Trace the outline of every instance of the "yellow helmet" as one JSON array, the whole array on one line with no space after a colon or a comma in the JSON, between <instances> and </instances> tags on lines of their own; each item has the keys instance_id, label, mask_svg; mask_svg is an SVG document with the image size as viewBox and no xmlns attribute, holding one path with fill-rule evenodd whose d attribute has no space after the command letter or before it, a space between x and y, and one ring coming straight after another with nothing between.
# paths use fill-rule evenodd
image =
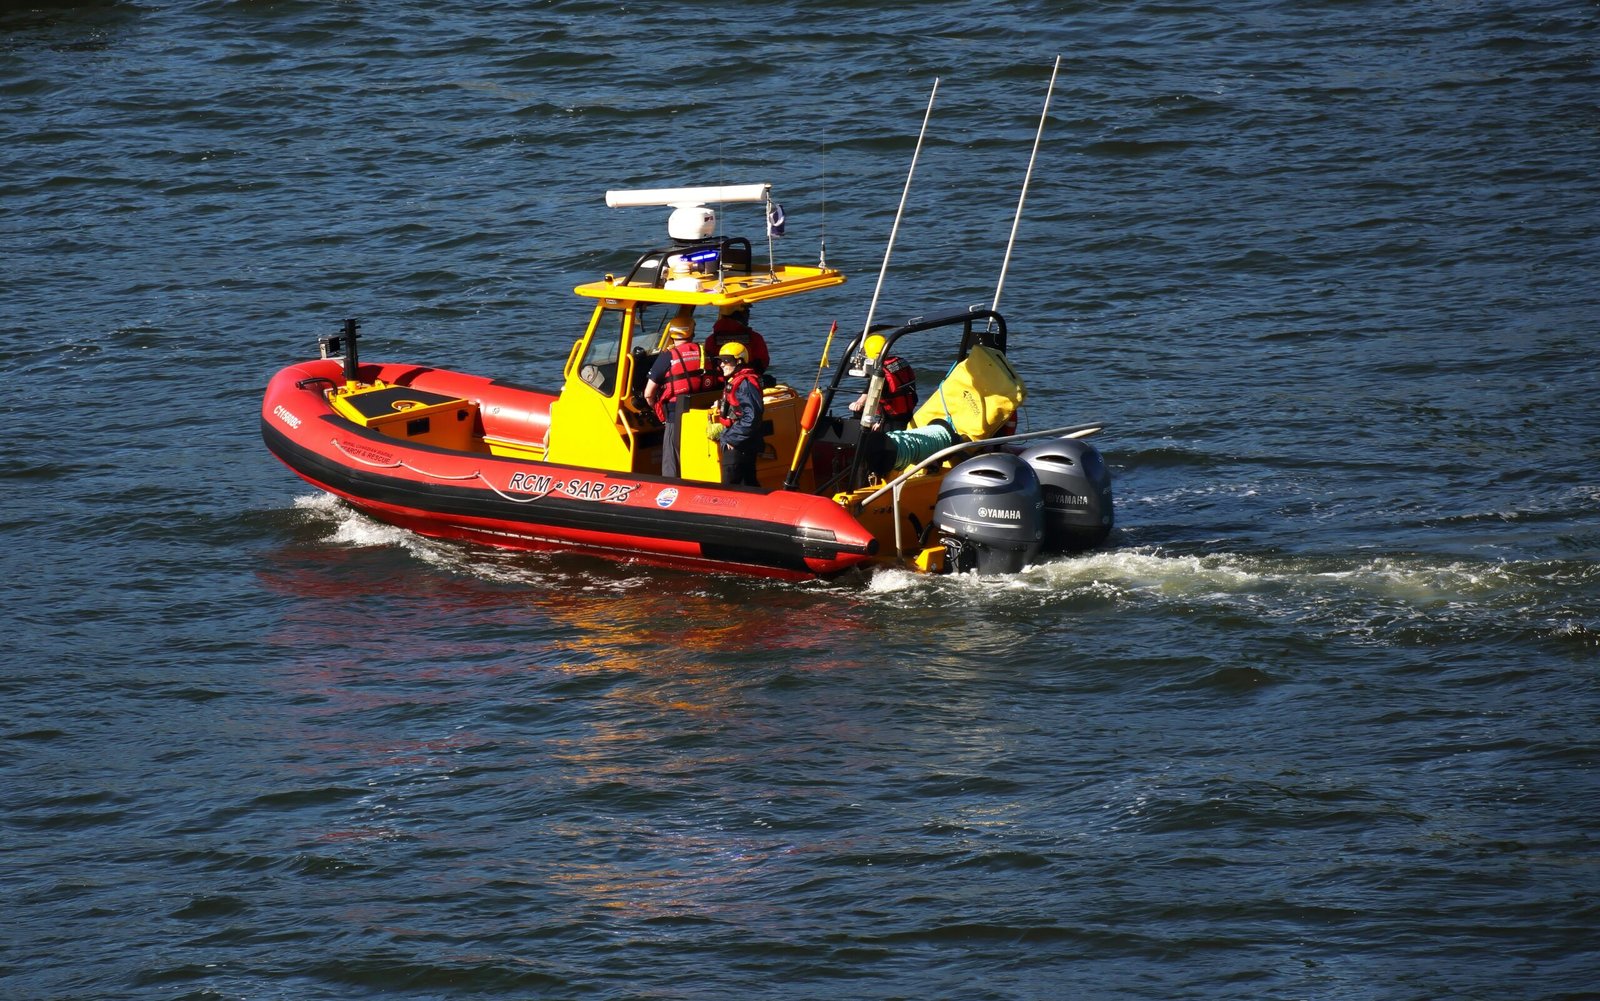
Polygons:
<instances>
[{"instance_id":1,"label":"yellow helmet","mask_svg":"<svg viewBox=\"0 0 1600 1001\"><path fill-rule=\"evenodd\" d=\"M872 334L865 339L863 350L867 358L872 359L877 359L883 350L886 342L884 336L877 334Z\"/></svg>"},{"instance_id":2,"label":"yellow helmet","mask_svg":"<svg viewBox=\"0 0 1600 1001\"><path fill-rule=\"evenodd\" d=\"M736 301L722 304L719 308L719 315L724 317L731 316L741 316L748 315L749 311L749 304L741 301Z\"/></svg>"},{"instance_id":3,"label":"yellow helmet","mask_svg":"<svg viewBox=\"0 0 1600 1001\"><path fill-rule=\"evenodd\" d=\"M740 364L745 363L749 357L748 349L742 343L730 341L722 345L718 353L719 359L731 359Z\"/></svg>"},{"instance_id":4,"label":"yellow helmet","mask_svg":"<svg viewBox=\"0 0 1600 1001\"><path fill-rule=\"evenodd\" d=\"M673 339L681 340L692 339L695 333L695 324L692 317L674 317L667 325L667 333Z\"/></svg>"}]
</instances>

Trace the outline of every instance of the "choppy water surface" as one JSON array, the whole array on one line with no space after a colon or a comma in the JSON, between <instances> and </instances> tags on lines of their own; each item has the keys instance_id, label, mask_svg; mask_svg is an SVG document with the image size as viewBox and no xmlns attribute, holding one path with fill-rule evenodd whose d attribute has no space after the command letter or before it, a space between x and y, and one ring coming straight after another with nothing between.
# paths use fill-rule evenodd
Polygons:
<instances>
[{"instance_id":1,"label":"choppy water surface","mask_svg":"<svg viewBox=\"0 0 1600 1001\"><path fill-rule=\"evenodd\" d=\"M1594 996L1600 554L1596 326L1600 314L1599 11L1594 3L816 3L383 5L220 1L37 6L0 12L0 360L7 374L3 610L11 655L0 675L0 858L8 907L0 932L0 996L22 998L1570 998ZM829 322L864 318L932 82L941 87L878 312L889 319L990 300L1055 54L1064 62L1003 298L1035 428L1100 419L1120 523L1106 550L999 581L879 574L799 587L441 544L376 524L310 492L261 448L256 413L264 380L348 316L364 317L368 357L423 360L550 386L586 311L570 287L627 264L664 219L602 206L606 188L770 180L789 213L788 257L827 256L855 279L822 300L758 316L784 374L810 373Z\"/></svg>"}]
</instances>

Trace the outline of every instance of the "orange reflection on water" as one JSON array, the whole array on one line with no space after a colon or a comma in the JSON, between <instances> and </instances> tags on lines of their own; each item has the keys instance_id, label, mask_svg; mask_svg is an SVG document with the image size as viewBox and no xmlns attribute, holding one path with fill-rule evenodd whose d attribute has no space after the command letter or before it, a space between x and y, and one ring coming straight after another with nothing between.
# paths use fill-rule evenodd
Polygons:
<instances>
[{"instance_id":1,"label":"orange reflection on water","mask_svg":"<svg viewBox=\"0 0 1600 1001\"><path fill-rule=\"evenodd\" d=\"M771 813L763 802L828 799L830 790L790 788L770 766L775 747L803 755L810 746L872 746L858 715L819 704L810 736L775 734L763 703L803 697L771 683L782 675L879 668L873 654L884 646L884 611L849 591L721 580L635 567L601 569L591 562L460 550L459 560L440 567L402 548L350 549L333 546L280 552L257 572L283 611L268 641L287 653L268 681L291 697L277 734L303 749L306 770L330 770L342 785L366 784L372 790L304 834L342 856L403 836L450 842L480 838L491 858L520 836L501 827L493 834L438 830L430 820L430 784L465 766L460 752L483 745L520 763L487 789L462 791L487 809L514 802L527 840L545 847L539 858L497 857L497 864L592 908L667 921L713 914L737 926L754 927L781 904L760 900L771 874L791 854L820 848L761 831ZM470 854L445 878L471 881L484 856ZM517 721L484 715L490 706Z\"/></svg>"},{"instance_id":2,"label":"orange reflection on water","mask_svg":"<svg viewBox=\"0 0 1600 1001\"><path fill-rule=\"evenodd\" d=\"M793 841L794 833L762 835L762 817L776 808L763 803L833 796L828 789L788 787L770 768L775 748L800 755L810 745L871 746L869 735L852 731L860 720L819 704L813 736L774 733L765 705L772 700L770 683L785 672L808 673L877 666L870 655L882 645L872 609L847 593L757 583L736 591L731 584L662 571L624 589L553 589L528 596L529 607L554 623L560 671L598 683L580 696L587 702L582 732L548 740L550 759L570 797L591 805L594 819L560 822L544 833L571 847L543 876L590 906L645 921L705 920L753 929L783 918L784 903L767 899L775 872L792 853L813 854L821 847Z\"/></svg>"},{"instance_id":3,"label":"orange reflection on water","mask_svg":"<svg viewBox=\"0 0 1600 1001\"><path fill-rule=\"evenodd\" d=\"M718 831L708 835L686 831L643 831L641 842L632 847L633 859L619 858L568 863L546 874L550 884L593 906L641 920L681 918L708 919L740 927L757 927L770 922L780 907L764 900L764 889L773 882L770 868L790 852L786 846L759 845L747 838ZM593 839L593 831L572 830L572 837Z\"/></svg>"},{"instance_id":4,"label":"orange reflection on water","mask_svg":"<svg viewBox=\"0 0 1600 1001\"><path fill-rule=\"evenodd\" d=\"M574 671L609 669L688 672L713 671L755 662L808 671L869 667L876 632L858 599L838 593L803 590L792 585L751 585L752 591L734 596L689 589L691 580L679 573L661 572L661 577L625 591L553 590L537 594L530 600L534 608L567 628L557 645L580 655L561 667ZM732 582L718 581L726 589Z\"/></svg>"}]
</instances>

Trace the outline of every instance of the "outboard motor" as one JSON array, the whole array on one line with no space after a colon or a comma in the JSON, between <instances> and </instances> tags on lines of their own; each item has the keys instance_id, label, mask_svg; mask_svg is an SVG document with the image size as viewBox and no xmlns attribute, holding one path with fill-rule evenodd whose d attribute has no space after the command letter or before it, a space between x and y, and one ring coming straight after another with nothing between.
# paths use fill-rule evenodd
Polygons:
<instances>
[{"instance_id":1,"label":"outboard motor","mask_svg":"<svg viewBox=\"0 0 1600 1001\"><path fill-rule=\"evenodd\" d=\"M993 453L966 460L945 476L934 511L933 522L947 551L946 568L957 573L975 569L981 575L1018 572L1037 555L1044 535L1044 501L1039 479L1030 466L1017 456L1007 453Z\"/></svg>"},{"instance_id":2,"label":"outboard motor","mask_svg":"<svg viewBox=\"0 0 1600 1001\"><path fill-rule=\"evenodd\" d=\"M1083 439L1059 438L1031 444L1018 454L1033 471L1041 483L1044 505L1044 537L1042 551L1054 553L1079 551L1095 547L1104 541L1113 526L1113 498L1110 474L1100 453Z\"/></svg>"}]
</instances>

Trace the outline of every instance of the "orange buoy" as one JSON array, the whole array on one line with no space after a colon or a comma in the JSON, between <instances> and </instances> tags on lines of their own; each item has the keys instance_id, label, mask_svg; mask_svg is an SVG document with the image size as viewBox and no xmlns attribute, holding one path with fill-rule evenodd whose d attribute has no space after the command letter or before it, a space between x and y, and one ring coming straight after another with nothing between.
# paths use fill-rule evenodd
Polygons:
<instances>
[{"instance_id":1,"label":"orange buoy","mask_svg":"<svg viewBox=\"0 0 1600 1001\"><path fill-rule=\"evenodd\" d=\"M814 388L809 396L799 424L803 430L808 432L813 429L821 409L823 397L820 388Z\"/></svg>"}]
</instances>

